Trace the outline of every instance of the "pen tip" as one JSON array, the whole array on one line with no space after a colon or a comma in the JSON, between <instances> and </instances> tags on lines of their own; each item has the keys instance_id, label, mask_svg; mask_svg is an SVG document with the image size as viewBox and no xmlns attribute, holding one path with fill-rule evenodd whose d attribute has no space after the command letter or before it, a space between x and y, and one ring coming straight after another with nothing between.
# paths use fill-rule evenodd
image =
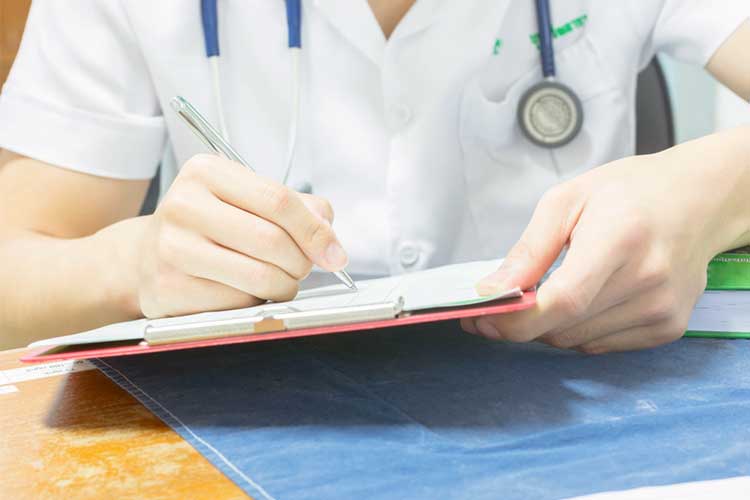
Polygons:
<instances>
[{"instance_id":1,"label":"pen tip","mask_svg":"<svg viewBox=\"0 0 750 500\"><path fill-rule=\"evenodd\" d=\"M334 275L349 289L353 291L357 291L357 287L353 279L349 275L345 270L334 272Z\"/></svg>"}]
</instances>

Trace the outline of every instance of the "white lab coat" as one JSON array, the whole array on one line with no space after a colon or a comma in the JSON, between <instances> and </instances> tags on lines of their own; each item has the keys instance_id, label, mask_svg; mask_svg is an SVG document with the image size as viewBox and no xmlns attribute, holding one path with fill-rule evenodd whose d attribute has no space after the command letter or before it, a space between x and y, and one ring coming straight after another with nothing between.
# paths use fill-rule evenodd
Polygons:
<instances>
[{"instance_id":1,"label":"white lab coat","mask_svg":"<svg viewBox=\"0 0 750 500\"><path fill-rule=\"evenodd\" d=\"M523 92L541 78L539 55L529 36L537 32L533 0L418 0L387 42L365 0L304 0L302 97L298 152L290 183L311 182L315 193L330 200L336 211L335 229L350 255L352 273L376 275L399 273L447 263L502 256L519 236L544 190L595 166L634 153L634 103L636 76L657 51L666 51L681 59L704 65L723 41L750 15L750 2L739 0L650 0L619 2L596 0L552 0L554 26L587 17L555 41L559 80L575 90L582 100L585 120L581 134L569 145L550 152L524 140L516 123L516 106ZM171 111L167 103L175 95L184 95L215 122L217 117L208 62L205 58L198 0L48 0L34 2L19 57L0 98L0 146L76 171L117 178L150 178L161 162L167 184L182 163L204 148ZM284 7L282 0L229 0L219 1L222 89L231 141L263 176L282 178L290 113L290 70Z\"/></svg>"}]
</instances>

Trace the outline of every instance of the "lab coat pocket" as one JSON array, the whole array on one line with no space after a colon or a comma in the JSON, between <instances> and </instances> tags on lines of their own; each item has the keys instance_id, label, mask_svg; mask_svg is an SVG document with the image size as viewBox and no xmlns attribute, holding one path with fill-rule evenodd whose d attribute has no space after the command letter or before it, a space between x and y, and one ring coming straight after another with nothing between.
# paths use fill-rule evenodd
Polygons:
<instances>
[{"instance_id":1,"label":"lab coat pocket","mask_svg":"<svg viewBox=\"0 0 750 500\"><path fill-rule=\"evenodd\" d=\"M464 175L468 194L469 211L474 221L480 244L479 252L475 250L476 258L491 258L504 255L521 233L531 214L536 201L546 189L556 183L558 178L549 151L536 147L530 147L516 124L516 108L523 93L537 80L537 68L525 74L508 88L503 98L498 101L490 100L482 89L481 74L472 79L465 88L462 96L459 129L463 158Z\"/></svg>"},{"instance_id":2,"label":"lab coat pocket","mask_svg":"<svg viewBox=\"0 0 750 500\"><path fill-rule=\"evenodd\" d=\"M619 85L612 69L591 38L585 37L579 42L560 54L557 65L558 80L571 88L581 99L584 118L581 130L575 139L565 146L552 150L551 154L561 180L566 180L608 162L634 153L635 145L635 127L628 106L632 104L627 98L623 86Z\"/></svg>"},{"instance_id":3,"label":"lab coat pocket","mask_svg":"<svg viewBox=\"0 0 750 500\"><path fill-rule=\"evenodd\" d=\"M525 138L517 123L517 107L524 93L541 79L541 68L537 65L525 73L507 89L501 100L493 100L482 90L487 85L481 72L470 80L464 89L461 101L459 130L464 162L464 171L469 197L470 210L477 228L484 253L487 257L504 253L517 240L529 219L538 200L545 191L562 180L572 177L594 166L613 153L612 145L622 142L612 134L623 125L616 123L616 117L626 115L623 111L626 103L613 75L606 70L593 44L586 36L557 54L559 81L571 87L583 102L584 125L578 137L563 148L551 150L534 145Z\"/></svg>"}]
</instances>

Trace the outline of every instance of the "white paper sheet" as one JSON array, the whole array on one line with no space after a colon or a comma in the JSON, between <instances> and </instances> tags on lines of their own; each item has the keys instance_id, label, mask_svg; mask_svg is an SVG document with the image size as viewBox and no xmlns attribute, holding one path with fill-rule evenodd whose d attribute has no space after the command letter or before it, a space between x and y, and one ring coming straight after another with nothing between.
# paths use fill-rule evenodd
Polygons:
<instances>
[{"instance_id":1,"label":"white paper sheet","mask_svg":"<svg viewBox=\"0 0 750 500\"><path fill-rule=\"evenodd\" d=\"M354 292L340 284L305 290L299 293L295 300L282 303L271 303L248 308L152 320L139 320L115 324L78 334L44 340L33 343L29 347L74 345L142 339L147 326L161 327L207 321L227 320L254 316L260 313L271 313L290 309L303 311L372 304L397 301L402 296L404 300L404 310L409 311L474 304L493 300L521 296L521 289L513 289L491 297L480 297L475 290L476 283L497 268L502 260L472 262L441 267L399 276L357 282L358 291Z\"/></svg>"},{"instance_id":2,"label":"white paper sheet","mask_svg":"<svg viewBox=\"0 0 750 500\"><path fill-rule=\"evenodd\" d=\"M750 291L706 291L699 300L692 314L688 327L691 331L750 333Z\"/></svg>"},{"instance_id":3,"label":"white paper sheet","mask_svg":"<svg viewBox=\"0 0 750 500\"><path fill-rule=\"evenodd\" d=\"M579 497L569 500L718 500L747 500L750 496L750 477L744 476L729 479L702 481L655 487L638 488L638 489L601 493Z\"/></svg>"}]
</instances>

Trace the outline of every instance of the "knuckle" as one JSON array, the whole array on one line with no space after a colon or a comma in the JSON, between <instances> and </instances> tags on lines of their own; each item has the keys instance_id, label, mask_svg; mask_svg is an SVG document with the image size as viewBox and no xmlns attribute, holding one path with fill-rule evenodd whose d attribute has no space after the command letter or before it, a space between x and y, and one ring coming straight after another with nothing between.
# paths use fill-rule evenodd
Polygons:
<instances>
[{"instance_id":1,"label":"knuckle","mask_svg":"<svg viewBox=\"0 0 750 500\"><path fill-rule=\"evenodd\" d=\"M657 252L650 256L643 272L642 281L646 286L656 286L661 285L668 281L672 273L672 268L671 261L662 252Z\"/></svg>"},{"instance_id":2,"label":"knuckle","mask_svg":"<svg viewBox=\"0 0 750 500\"><path fill-rule=\"evenodd\" d=\"M305 237L305 241L312 243L321 242L323 247L328 246L325 244L334 240L329 224L328 226L323 220L315 219L309 225L306 231Z\"/></svg>"},{"instance_id":3,"label":"knuckle","mask_svg":"<svg viewBox=\"0 0 750 500\"><path fill-rule=\"evenodd\" d=\"M267 185L263 191L263 197L272 211L276 213L282 213L289 209L292 198L292 193L288 188L278 185Z\"/></svg>"},{"instance_id":4,"label":"knuckle","mask_svg":"<svg viewBox=\"0 0 750 500\"><path fill-rule=\"evenodd\" d=\"M621 228L624 229L620 232L619 245L624 251L633 252L638 250L649 241L651 233L651 224L647 217L639 211L635 210L622 216L621 223Z\"/></svg>"},{"instance_id":5,"label":"knuckle","mask_svg":"<svg viewBox=\"0 0 750 500\"><path fill-rule=\"evenodd\" d=\"M273 252L278 252L285 243L285 232L280 228L274 224L261 221L256 227L254 231L254 236L256 240Z\"/></svg>"},{"instance_id":6,"label":"knuckle","mask_svg":"<svg viewBox=\"0 0 750 500\"><path fill-rule=\"evenodd\" d=\"M195 207L193 200L186 189L177 187L171 190L157 209L157 212L165 219L171 221L177 221L189 218Z\"/></svg>"},{"instance_id":7,"label":"knuckle","mask_svg":"<svg viewBox=\"0 0 750 500\"><path fill-rule=\"evenodd\" d=\"M551 291L555 302L565 316L576 318L580 318L585 314L589 306L589 299L577 287L563 283L558 281L554 283L554 287ZM550 281L548 285L552 284Z\"/></svg>"},{"instance_id":8,"label":"knuckle","mask_svg":"<svg viewBox=\"0 0 750 500\"><path fill-rule=\"evenodd\" d=\"M616 246L621 249L624 253L631 254L636 254L640 249L642 242L642 238L638 230L635 230L630 227L622 226L622 230L617 237Z\"/></svg>"},{"instance_id":9,"label":"knuckle","mask_svg":"<svg viewBox=\"0 0 750 500\"><path fill-rule=\"evenodd\" d=\"M676 295L671 291L666 291L659 294L657 298L653 300L647 315L650 320L659 322L668 320L677 314L679 303Z\"/></svg>"},{"instance_id":10,"label":"knuckle","mask_svg":"<svg viewBox=\"0 0 750 500\"><path fill-rule=\"evenodd\" d=\"M215 158L207 154L198 154L193 156L184 163L180 170L179 178L194 180L203 178Z\"/></svg>"}]
</instances>

